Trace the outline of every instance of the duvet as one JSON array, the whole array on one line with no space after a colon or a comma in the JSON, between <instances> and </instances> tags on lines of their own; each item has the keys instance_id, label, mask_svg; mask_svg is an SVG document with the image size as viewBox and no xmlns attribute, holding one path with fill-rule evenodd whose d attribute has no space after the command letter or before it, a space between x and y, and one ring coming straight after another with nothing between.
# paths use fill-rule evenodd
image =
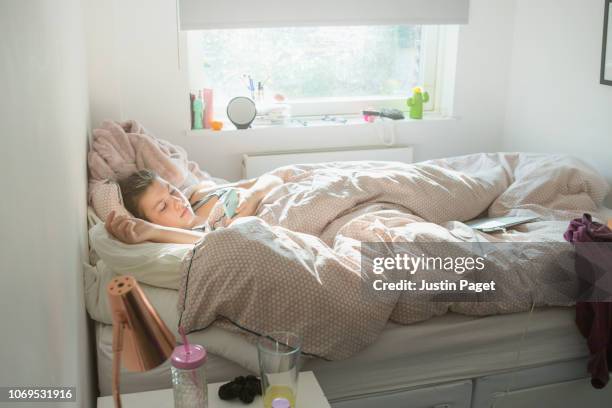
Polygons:
<instances>
[{"instance_id":1,"label":"duvet","mask_svg":"<svg viewBox=\"0 0 612 408\"><path fill-rule=\"evenodd\" d=\"M261 203L257 216L238 219L230 227L210 232L182 262L179 301L180 322L188 332L203 329L213 324L239 332L252 339L264 333L281 330L294 331L302 336L304 353L332 360L347 358L373 342L389 320L402 324L416 323L450 311L472 315L484 315L527 311L533 306L571 305L572 279L564 279L549 263L566 250L562 235L568 220L584 212L595 211L610 189L604 179L586 165L568 156L500 153L473 155L429 161L410 165L392 162L350 162L288 166L272 171L286 183L270 193ZM404 290L385 291L381 297L366 289L369 278L362 267L364 246L379 243L419 245L422 256L471 255L466 243L507 243L509 249L491 252L489 266L478 279L484 282L496 280L499 288L493 300L477 296L468 300L439 299L434 291L419 292ZM521 226L508 232L485 234L471 230L462 222L482 216L536 215L540 221ZM456 279L456 272L439 270L420 275L420 279L426 284Z\"/></svg>"}]
</instances>

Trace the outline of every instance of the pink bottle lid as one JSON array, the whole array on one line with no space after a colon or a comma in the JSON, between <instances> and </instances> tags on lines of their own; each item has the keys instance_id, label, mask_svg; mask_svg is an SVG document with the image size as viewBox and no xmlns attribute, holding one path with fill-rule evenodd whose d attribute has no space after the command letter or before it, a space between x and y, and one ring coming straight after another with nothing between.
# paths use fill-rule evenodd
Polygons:
<instances>
[{"instance_id":1,"label":"pink bottle lid","mask_svg":"<svg viewBox=\"0 0 612 408\"><path fill-rule=\"evenodd\" d=\"M196 344L189 344L185 345L180 345L175 348L171 356L171 365L179 369L192 370L198 368L206 362L207 358L207 352L205 348Z\"/></svg>"},{"instance_id":2,"label":"pink bottle lid","mask_svg":"<svg viewBox=\"0 0 612 408\"><path fill-rule=\"evenodd\" d=\"M277 398L272 401L271 406L273 408L290 408L290 403L287 399L283 398Z\"/></svg>"}]
</instances>

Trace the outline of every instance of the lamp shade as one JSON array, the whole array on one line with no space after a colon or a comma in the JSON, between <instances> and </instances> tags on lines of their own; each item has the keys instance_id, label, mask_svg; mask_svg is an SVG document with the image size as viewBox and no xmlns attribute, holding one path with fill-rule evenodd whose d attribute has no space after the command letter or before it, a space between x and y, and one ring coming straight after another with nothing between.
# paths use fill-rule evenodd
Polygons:
<instances>
[{"instance_id":1,"label":"lamp shade","mask_svg":"<svg viewBox=\"0 0 612 408\"><path fill-rule=\"evenodd\" d=\"M122 276L113 279L106 287L113 318L113 324L117 329L122 326L123 330L114 330L113 349L118 346L122 356L123 365L130 371L145 371L155 368L167 360L171 355L176 343L175 337L161 319L134 278L129 276Z\"/></svg>"}]
</instances>

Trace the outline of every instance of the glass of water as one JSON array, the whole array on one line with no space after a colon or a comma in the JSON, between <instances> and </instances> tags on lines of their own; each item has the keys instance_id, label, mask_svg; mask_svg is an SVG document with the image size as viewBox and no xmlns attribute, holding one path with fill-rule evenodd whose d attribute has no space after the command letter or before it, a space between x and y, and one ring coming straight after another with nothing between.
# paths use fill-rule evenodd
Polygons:
<instances>
[{"instance_id":1,"label":"glass of water","mask_svg":"<svg viewBox=\"0 0 612 408\"><path fill-rule=\"evenodd\" d=\"M290 332L272 332L260 337L257 344L262 388L264 404L264 408L272 408L273 401L277 399L286 399L290 404L291 408L296 408L296 401L302 342L299 336Z\"/></svg>"}]
</instances>

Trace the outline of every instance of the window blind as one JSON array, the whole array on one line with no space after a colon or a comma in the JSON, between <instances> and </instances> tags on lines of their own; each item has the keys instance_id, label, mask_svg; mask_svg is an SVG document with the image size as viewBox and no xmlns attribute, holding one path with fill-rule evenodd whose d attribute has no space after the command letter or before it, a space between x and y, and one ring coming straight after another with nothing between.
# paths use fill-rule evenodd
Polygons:
<instances>
[{"instance_id":1,"label":"window blind","mask_svg":"<svg viewBox=\"0 0 612 408\"><path fill-rule=\"evenodd\" d=\"M188 30L270 27L317 26L382 25L409 24L464 24L468 23L469 0L258 0L179 0L181 29Z\"/></svg>"}]
</instances>

